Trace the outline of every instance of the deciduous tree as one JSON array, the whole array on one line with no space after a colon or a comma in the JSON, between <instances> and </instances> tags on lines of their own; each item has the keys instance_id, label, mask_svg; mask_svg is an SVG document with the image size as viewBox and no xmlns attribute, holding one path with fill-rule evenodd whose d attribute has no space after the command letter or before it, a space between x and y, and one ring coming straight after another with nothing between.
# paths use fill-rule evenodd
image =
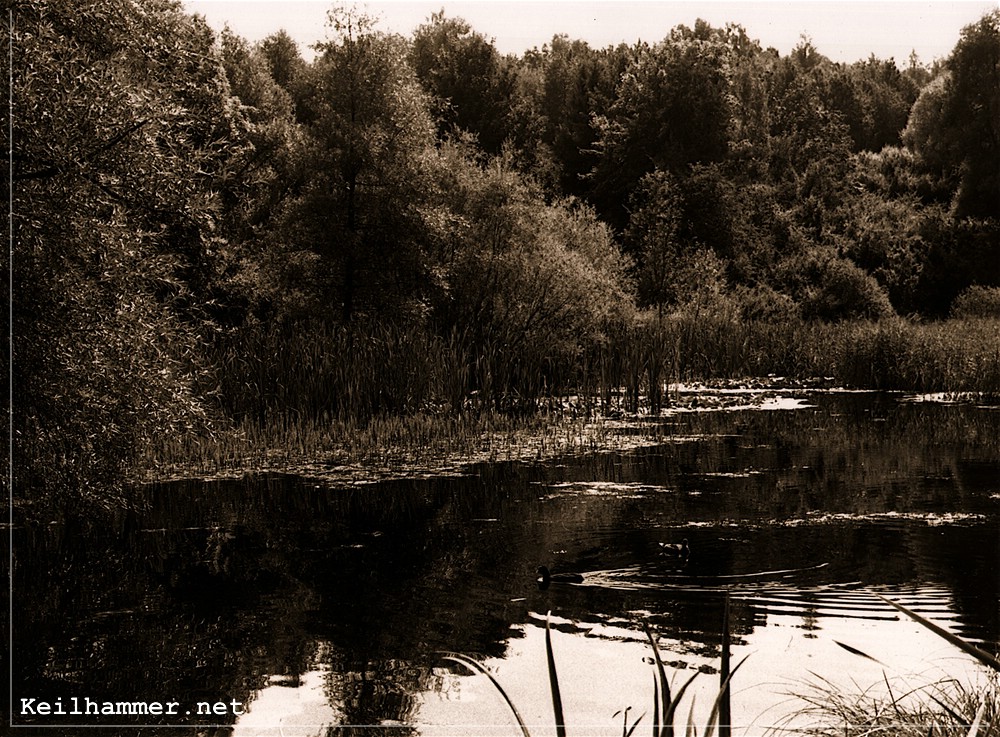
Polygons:
<instances>
[{"instance_id":1,"label":"deciduous tree","mask_svg":"<svg viewBox=\"0 0 1000 737\"><path fill-rule=\"evenodd\" d=\"M358 313L390 313L402 309L419 294L426 276L422 269L420 216L417 210L425 169L421 160L434 145L434 125L428 111L428 100L406 60L407 46L403 38L378 32L373 18L337 7L329 13L332 39L317 46L320 56L303 73L303 97L310 162L307 179L299 196L287 203L282 224L274 233L273 244L285 264L286 286L307 296L301 307L337 315L346 323Z\"/></svg>"},{"instance_id":2,"label":"deciduous tree","mask_svg":"<svg viewBox=\"0 0 1000 737\"><path fill-rule=\"evenodd\" d=\"M207 317L220 249L226 246L214 230L220 205L215 193L233 174L232 166L244 125L228 94L227 81L213 49L213 35L204 23L183 14L176 2L38 0L19 4L14 12L12 248L12 277L15 491L19 494L104 501L103 491L120 480L147 439L158 433L183 431L204 416L198 397L197 325Z\"/></svg>"},{"instance_id":3,"label":"deciduous tree","mask_svg":"<svg viewBox=\"0 0 1000 737\"><path fill-rule=\"evenodd\" d=\"M723 161L728 152L731 109L726 63L729 50L724 40L706 24L700 22L693 31L680 27L662 42L648 49L640 49L636 60L623 75L615 100L606 116L597 120L600 131L598 146L600 157L592 176L595 202L603 216L616 226L623 227L626 220L624 208L632 192L644 175L656 169L681 173L693 164Z\"/></svg>"},{"instance_id":4,"label":"deciduous tree","mask_svg":"<svg viewBox=\"0 0 1000 737\"><path fill-rule=\"evenodd\" d=\"M440 134L453 135L459 131L465 131L476 136L479 146L490 155L499 154L502 146L513 134L515 125L512 115L518 91L515 69L510 61L501 56L491 41L473 30L467 22L459 18L446 18L443 11L432 14L428 22L418 27L414 32L410 60L423 87L434 98Z\"/></svg>"}]
</instances>

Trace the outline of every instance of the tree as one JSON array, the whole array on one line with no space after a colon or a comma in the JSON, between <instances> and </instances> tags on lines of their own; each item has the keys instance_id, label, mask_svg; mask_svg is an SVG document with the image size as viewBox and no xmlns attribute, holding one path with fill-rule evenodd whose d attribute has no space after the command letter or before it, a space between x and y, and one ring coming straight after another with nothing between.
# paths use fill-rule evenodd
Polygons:
<instances>
[{"instance_id":1,"label":"tree","mask_svg":"<svg viewBox=\"0 0 1000 737\"><path fill-rule=\"evenodd\" d=\"M832 321L848 319L876 319L894 314L892 307L885 292L874 278L848 259L837 256L826 249L812 248L804 253L788 259L782 266L784 273L784 284L798 303L801 314L807 319L818 319Z\"/></svg>"},{"instance_id":2,"label":"tree","mask_svg":"<svg viewBox=\"0 0 1000 737\"><path fill-rule=\"evenodd\" d=\"M669 305L678 301L679 295L674 283L675 269L684 248L681 238L682 220L684 216L684 202L678 187L671 176L663 171L646 175L640 188L632 199L631 206L632 212L624 238L625 247L636 263L636 273L638 305L642 307Z\"/></svg>"},{"instance_id":3,"label":"tree","mask_svg":"<svg viewBox=\"0 0 1000 737\"><path fill-rule=\"evenodd\" d=\"M199 398L200 369L195 361L197 334L217 273L218 253L226 244L214 233L220 204L214 192L232 177L231 163L240 150L243 122L229 99L225 75L213 50L213 34L202 21L185 16L176 2L42 0L17 6L12 38L15 50L12 93L14 116L12 277L15 493L27 499L84 499L103 504L148 440L159 433L190 428L206 416Z\"/></svg>"},{"instance_id":4,"label":"tree","mask_svg":"<svg viewBox=\"0 0 1000 737\"><path fill-rule=\"evenodd\" d=\"M971 285L994 286L1000 281L1000 254L997 237L1000 194L1000 11L993 11L963 30L961 38L937 77L924 87L911 112L903 137L908 166L898 168L921 197L928 215L922 218L920 235L926 247L916 288L924 314L945 315L954 297ZM940 210L951 208L947 216Z\"/></svg>"},{"instance_id":5,"label":"tree","mask_svg":"<svg viewBox=\"0 0 1000 737\"><path fill-rule=\"evenodd\" d=\"M945 81L944 103L942 111L942 125L954 138L954 152L961 171L960 182L954 205L957 217L996 217L1000 211L1000 104L1000 10L994 10L979 21L965 28L947 64L950 75Z\"/></svg>"},{"instance_id":6,"label":"tree","mask_svg":"<svg viewBox=\"0 0 1000 737\"><path fill-rule=\"evenodd\" d=\"M596 144L600 133L594 119L606 115L615 97L617 82L630 61L632 51L626 46L594 50L584 42L557 35L538 55L538 65L542 71L541 91L536 103L543 121L541 135L551 149L558 168L559 185L564 193L581 197L587 195L590 186L585 177L597 163Z\"/></svg>"},{"instance_id":7,"label":"tree","mask_svg":"<svg viewBox=\"0 0 1000 737\"><path fill-rule=\"evenodd\" d=\"M245 123L243 138L245 145L233 166L235 174L219 195L224 205L220 227L233 247L227 253L223 281L217 285L212 312L215 319L227 326L239 325L250 315L267 316L275 303L274 286L261 279L258 267L268 235L274 231L283 208L289 200L300 193L307 177L306 149L302 127L295 119L295 104L289 91L271 75L271 59L265 49L275 50L269 39L254 48L227 28L222 32L219 42L221 60L231 93ZM294 79L301 79L304 65Z\"/></svg>"},{"instance_id":8,"label":"tree","mask_svg":"<svg viewBox=\"0 0 1000 737\"><path fill-rule=\"evenodd\" d=\"M963 30L960 40L945 64L945 71L923 89L913 108L904 136L906 146L916 154L924 168L939 177L943 184L954 192L953 205L957 217L996 217L1000 200L1000 11L994 11Z\"/></svg>"},{"instance_id":9,"label":"tree","mask_svg":"<svg viewBox=\"0 0 1000 737\"><path fill-rule=\"evenodd\" d=\"M855 151L863 150L878 151L888 145L900 145L901 134L907 123L910 111L918 93L917 87L900 72L893 60L878 60L873 55L867 61L857 62L849 66L838 66L833 72L829 81L828 99L832 108L837 111L848 128Z\"/></svg>"},{"instance_id":10,"label":"tree","mask_svg":"<svg viewBox=\"0 0 1000 737\"><path fill-rule=\"evenodd\" d=\"M730 155L730 166L756 181L766 179L770 159L771 101L767 84L777 63L777 54L761 50L758 43L750 41L744 29L733 25L729 30L731 57L729 68L732 110Z\"/></svg>"},{"instance_id":11,"label":"tree","mask_svg":"<svg viewBox=\"0 0 1000 737\"><path fill-rule=\"evenodd\" d=\"M636 264L639 307L655 307L659 310L717 296L725 290L725 262L713 249L716 233L710 232L710 225L699 218L698 208L705 203L701 189L705 182L699 176L681 180L665 172L657 171L645 176L630 204L631 214L624 241ZM722 237L729 237L728 229Z\"/></svg>"},{"instance_id":12,"label":"tree","mask_svg":"<svg viewBox=\"0 0 1000 737\"><path fill-rule=\"evenodd\" d=\"M641 50L621 80L616 99L606 116L597 120L600 136L597 146L600 156L592 176L595 202L603 216L616 226L623 227L627 219L624 208L632 191L644 175L656 169L682 174L691 164L721 162L728 154L731 109L727 68L728 47L723 36L700 21L694 31L678 26L667 39L653 47Z\"/></svg>"},{"instance_id":13,"label":"tree","mask_svg":"<svg viewBox=\"0 0 1000 737\"><path fill-rule=\"evenodd\" d=\"M429 22L418 27L414 32L410 60L422 86L435 100L440 135L444 136L466 131L476 136L479 146L490 155L499 154L503 144L511 136L514 127L511 114L517 92L516 74L512 65L502 57L491 42L477 32L464 20L447 18L442 11L431 15Z\"/></svg>"},{"instance_id":14,"label":"tree","mask_svg":"<svg viewBox=\"0 0 1000 737\"><path fill-rule=\"evenodd\" d=\"M843 221L837 229L838 251L877 280L885 290L894 308L901 314L925 313L927 306L921 298L918 288L926 262L928 246L921 233L929 218L940 213L933 207L921 207L913 196L888 197L879 192L860 190L847 200L836 216Z\"/></svg>"},{"instance_id":15,"label":"tree","mask_svg":"<svg viewBox=\"0 0 1000 737\"><path fill-rule=\"evenodd\" d=\"M436 262L443 286L434 304L435 321L443 333L459 336L474 358L476 385L484 396L502 406L520 396L537 397L546 382L560 383L567 365L576 368L584 351L608 340L612 330L627 320L633 299L627 274L628 262L619 251L608 228L596 218L591 209L576 201L546 202L539 187L519 173L504 155L478 166L464 146L451 144L442 146L438 188L443 226L439 234L440 254Z\"/></svg>"},{"instance_id":16,"label":"tree","mask_svg":"<svg viewBox=\"0 0 1000 737\"><path fill-rule=\"evenodd\" d=\"M788 57L780 59L775 65L769 80L770 139L769 178L773 183L778 201L791 211L793 218L814 242L821 243L827 238L829 214L836 210L843 196L843 186L849 166L851 141L848 130L839 113L830 107L825 83L832 68L830 61L818 53L808 40L804 40Z\"/></svg>"},{"instance_id":17,"label":"tree","mask_svg":"<svg viewBox=\"0 0 1000 737\"><path fill-rule=\"evenodd\" d=\"M426 173L423 159L434 145L434 126L428 111L428 100L406 60L407 46L402 38L377 32L373 19L352 10L334 9L328 16L333 38L317 46L320 56L303 73L301 107L306 126L309 169L301 189L284 207L281 224L270 237L288 288L306 296L300 307L349 321L357 314L385 314L412 309L426 281L423 265L419 201Z\"/></svg>"},{"instance_id":18,"label":"tree","mask_svg":"<svg viewBox=\"0 0 1000 737\"><path fill-rule=\"evenodd\" d=\"M931 173L937 181L935 189L944 190L946 199L950 199L959 173L956 165L959 159L954 136L944 125L944 109L947 102L947 86L951 73L945 72L924 87L914 105L903 133L903 140L908 150L914 154L923 170Z\"/></svg>"},{"instance_id":19,"label":"tree","mask_svg":"<svg viewBox=\"0 0 1000 737\"><path fill-rule=\"evenodd\" d=\"M296 43L283 29L270 35L260 42L259 49L267 62L270 74L276 83L286 90L291 91L305 68L305 63L300 54Z\"/></svg>"},{"instance_id":20,"label":"tree","mask_svg":"<svg viewBox=\"0 0 1000 737\"><path fill-rule=\"evenodd\" d=\"M921 238L926 244L926 252L916 287L923 314L939 317L947 315L953 300L970 286L1000 287L1000 260L996 246L1000 241L1000 221L996 218L986 219L964 218L958 219L941 208L930 208L921 225Z\"/></svg>"}]
</instances>

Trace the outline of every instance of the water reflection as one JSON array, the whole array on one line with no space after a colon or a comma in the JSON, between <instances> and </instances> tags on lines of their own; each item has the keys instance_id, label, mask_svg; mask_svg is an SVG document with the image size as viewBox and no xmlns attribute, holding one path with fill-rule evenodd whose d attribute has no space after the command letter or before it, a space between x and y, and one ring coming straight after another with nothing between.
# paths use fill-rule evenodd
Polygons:
<instances>
[{"instance_id":1,"label":"water reflection","mask_svg":"<svg viewBox=\"0 0 1000 737\"><path fill-rule=\"evenodd\" d=\"M817 671L830 678L851 671L865 685L863 661L842 647L848 644L904 672L925 672L935 657L954 675L974 670L944 644L900 617L870 592L884 593L989 649L997 649L1000 588L1000 413L972 407L905 404L885 395L813 395L796 410L688 413L634 424L650 440L637 450L561 458L557 463L477 465L465 476L332 488L308 479L278 476L203 484L175 484L139 490L149 509L97 530L75 523L14 530L14 700L86 697L102 702L177 701L186 712L196 705L240 702L244 713L88 717L88 724L219 724L203 731L247 735L364 733L348 725L384 725L393 734L459 734L472 723L509 735L509 719L488 682L444 664L441 652L473 654L491 666L529 720L551 723L542 637L545 614L551 610L567 712L576 734L611 732L611 714L630 705L641 713L651 700L649 650L640 622L650 622L671 667L682 673L700 671L698 704L709 704L720 652L723 591L731 592L734 650L753 655L734 686L734 716L757 732L794 711L783 691ZM535 571L538 565L586 574L584 584L537 588ZM57 715L15 714L15 723L69 724ZM664 556L660 544L690 540L688 557ZM72 726L37 733L75 734Z\"/></svg>"}]
</instances>

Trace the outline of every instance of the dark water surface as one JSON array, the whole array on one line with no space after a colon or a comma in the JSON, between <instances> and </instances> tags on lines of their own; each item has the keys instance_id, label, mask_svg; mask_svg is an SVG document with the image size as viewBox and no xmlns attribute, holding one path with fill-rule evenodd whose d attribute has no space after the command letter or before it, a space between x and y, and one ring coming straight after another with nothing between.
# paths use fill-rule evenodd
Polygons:
<instances>
[{"instance_id":1,"label":"dark water surface","mask_svg":"<svg viewBox=\"0 0 1000 737\"><path fill-rule=\"evenodd\" d=\"M627 431L651 438L642 448L537 462L469 466L466 475L332 488L304 478L274 476L238 481L169 484L142 490L150 509L98 530L63 524L14 531L12 688L16 723L40 725L221 724L203 734L317 735L353 733L349 725L382 725L394 734L519 734L492 685L441 658L444 651L472 655L488 666L537 734L553 734L544 640L548 612L570 734L621 734L620 708L648 712L638 734L651 727L653 669L642 622L650 625L676 683L701 670L691 688L696 719L704 719L717 689L724 591L730 591L734 661L750 654L733 681L734 734L762 734L774 725L803 722L803 701L790 696L823 679L855 690L897 678L917 686L948 676L975 683L983 676L970 659L874 597L883 593L994 653L1000 638L1000 410L908 401L881 394L813 393L789 409L692 412L634 423ZM72 715L91 702L175 702L176 715ZM536 585L538 565L586 574L583 585ZM23 697L53 703L53 714L19 714ZM662 555L659 543L690 540L688 559ZM63 726L32 733L79 734L79 726ZM865 652L882 664L849 653L839 642ZM197 703L212 704L214 715L197 715Z\"/></svg>"}]
</instances>

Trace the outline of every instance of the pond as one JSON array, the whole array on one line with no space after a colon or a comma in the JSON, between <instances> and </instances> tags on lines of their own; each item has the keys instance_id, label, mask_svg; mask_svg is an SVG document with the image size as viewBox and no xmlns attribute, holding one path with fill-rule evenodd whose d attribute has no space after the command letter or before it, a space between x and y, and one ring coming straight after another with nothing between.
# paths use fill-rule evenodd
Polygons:
<instances>
[{"instance_id":1,"label":"pond","mask_svg":"<svg viewBox=\"0 0 1000 737\"><path fill-rule=\"evenodd\" d=\"M368 724L398 735L520 734L510 713L490 681L443 658L445 652L469 655L485 665L510 696L534 734L553 734L544 631L548 620L567 721L572 735L621 734L624 708L631 721L646 711L639 734L652 725L654 665L644 626L652 631L676 687L697 671L682 708L704 722L718 689L724 602L729 595L733 664L748 656L732 683L733 734L754 735L811 722L802 695L821 689L915 688L947 677L974 684L984 676L970 658L887 605L876 593L901 603L993 653L1000 642L1000 410L972 405L917 402L891 394L801 390L741 409L706 402L687 411L618 421L627 448L532 461L481 463L447 475L344 485L286 474L213 482L179 482L138 489L146 508L98 529L67 523L13 530L12 684L15 724L51 725L32 734L79 734L79 725L200 724L200 734L279 735L371 734ZM583 584L538 585L537 566L583 574ZM665 554L662 545L687 539L688 556Z\"/></svg>"}]
</instances>

